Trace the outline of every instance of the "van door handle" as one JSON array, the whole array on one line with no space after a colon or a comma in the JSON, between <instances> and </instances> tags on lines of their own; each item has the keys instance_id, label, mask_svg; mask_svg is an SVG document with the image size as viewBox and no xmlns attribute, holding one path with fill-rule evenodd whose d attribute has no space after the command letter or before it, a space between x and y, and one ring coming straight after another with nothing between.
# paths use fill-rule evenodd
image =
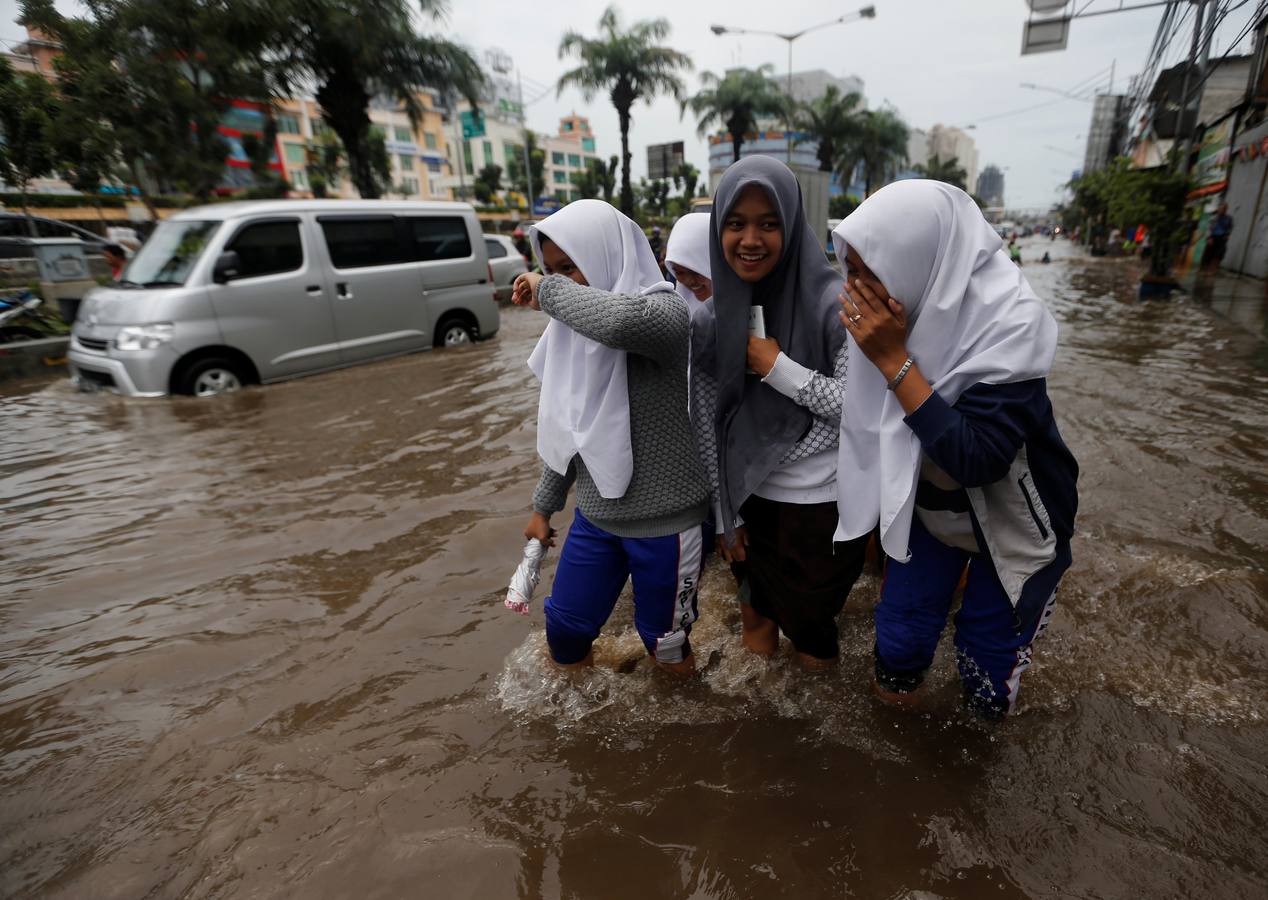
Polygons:
<instances>
[{"instance_id":1,"label":"van door handle","mask_svg":"<svg viewBox=\"0 0 1268 900\"><path fill-rule=\"evenodd\" d=\"M317 285L310 285L306 287L306 293L311 296L320 296L322 292L321 286Z\"/></svg>"},{"instance_id":2,"label":"van door handle","mask_svg":"<svg viewBox=\"0 0 1268 900\"><path fill-rule=\"evenodd\" d=\"M348 287L348 283L344 282L336 283L337 293L337 297L344 299L353 299L353 295Z\"/></svg>"}]
</instances>

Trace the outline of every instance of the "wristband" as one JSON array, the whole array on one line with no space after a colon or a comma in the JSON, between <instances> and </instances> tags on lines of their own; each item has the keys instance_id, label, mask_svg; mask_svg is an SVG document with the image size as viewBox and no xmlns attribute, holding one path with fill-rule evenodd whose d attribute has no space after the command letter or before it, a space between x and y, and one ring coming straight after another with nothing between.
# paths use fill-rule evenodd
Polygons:
<instances>
[{"instance_id":1,"label":"wristband","mask_svg":"<svg viewBox=\"0 0 1268 900\"><path fill-rule=\"evenodd\" d=\"M914 361L909 355L906 360L896 375L887 385L887 390L894 391L905 377L914 363Z\"/></svg>"}]
</instances>

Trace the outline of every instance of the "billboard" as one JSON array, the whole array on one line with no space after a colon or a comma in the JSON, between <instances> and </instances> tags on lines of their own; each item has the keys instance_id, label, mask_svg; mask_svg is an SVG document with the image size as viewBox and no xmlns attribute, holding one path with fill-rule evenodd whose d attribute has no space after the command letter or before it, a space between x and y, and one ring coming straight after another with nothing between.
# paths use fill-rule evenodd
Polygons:
<instances>
[{"instance_id":1,"label":"billboard","mask_svg":"<svg viewBox=\"0 0 1268 900\"><path fill-rule=\"evenodd\" d=\"M648 169L648 177L653 180L671 178L675 169L684 162L684 142L680 141L672 143L649 145L647 149Z\"/></svg>"}]
</instances>

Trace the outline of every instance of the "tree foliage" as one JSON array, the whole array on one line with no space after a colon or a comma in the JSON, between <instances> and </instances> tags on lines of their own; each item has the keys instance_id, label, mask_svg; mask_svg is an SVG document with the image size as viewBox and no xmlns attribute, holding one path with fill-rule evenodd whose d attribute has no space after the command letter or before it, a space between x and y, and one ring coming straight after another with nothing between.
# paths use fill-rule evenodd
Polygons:
<instances>
[{"instance_id":1,"label":"tree foliage","mask_svg":"<svg viewBox=\"0 0 1268 900\"><path fill-rule=\"evenodd\" d=\"M1155 276L1164 276L1169 272L1175 254L1184 243L1189 226L1184 217L1184 206L1189 186L1188 176L1174 172L1170 166L1147 169L1134 168L1127 157L1119 157L1104 168L1085 174L1069 184L1074 193L1073 205L1084 218L1090 230L1117 227L1125 231L1133 230L1142 223L1150 231L1152 245L1151 270Z\"/></svg>"},{"instance_id":2,"label":"tree foliage","mask_svg":"<svg viewBox=\"0 0 1268 900\"><path fill-rule=\"evenodd\" d=\"M489 204L496 200L497 195L502 189L502 167L495 164L488 164L481 169L477 175L474 184L474 190L476 198L481 204Z\"/></svg>"},{"instance_id":3,"label":"tree foliage","mask_svg":"<svg viewBox=\"0 0 1268 900\"><path fill-rule=\"evenodd\" d=\"M369 106L375 96L390 98L401 106L416 125L424 111L418 95L425 86L453 97L461 95L476 107L484 78L477 62L466 49L439 35L418 35L414 28L412 7L403 0L277 0L268 7L272 12L270 72L279 93L291 93L297 85L312 84L325 120L338 136L345 149L352 179L362 197L379 197L386 181L376 175ZM435 24L442 20L447 9L443 0L418 0L414 5L425 20Z\"/></svg>"},{"instance_id":4,"label":"tree foliage","mask_svg":"<svg viewBox=\"0 0 1268 900\"><path fill-rule=\"evenodd\" d=\"M733 150L733 161L738 161L747 135L757 130L758 119L764 116L783 116L788 108L789 99L771 80L773 67L765 65L757 69L732 69L720 78L709 71L701 74L702 89L682 105L683 112L689 107L697 117L699 135L704 136L719 126L729 133Z\"/></svg>"},{"instance_id":5,"label":"tree foliage","mask_svg":"<svg viewBox=\"0 0 1268 900\"><path fill-rule=\"evenodd\" d=\"M896 174L907 159L908 128L896 112L888 109L862 111L860 115L860 127L857 134L844 145L838 158L837 169L843 183L849 183L857 166L862 163L865 183L865 196L870 195L874 187L880 187Z\"/></svg>"},{"instance_id":6,"label":"tree foliage","mask_svg":"<svg viewBox=\"0 0 1268 900\"><path fill-rule=\"evenodd\" d=\"M959 165L958 158L954 157L943 160L936 153L926 163L915 166L915 171L924 178L940 181L950 184L963 190L967 190L967 171Z\"/></svg>"},{"instance_id":7,"label":"tree foliage","mask_svg":"<svg viewBox=\"0 0 1268 900\"><path fill-rule=\"evenodd\" d=\"M694 66L688 56L658 43L670 36L670 23L664 18L639 21L627 26L622 23L616 7L609 6L598 22L599 37L588 38L572 30L565 33L559 47L560 59L574 54L580 63L559 78L558 93L569 87L577 87L588 102L601 91L606 91L618 115L621 138L621 182L620 209L627 215L634 215L634 199L630 179L631 152L628 145L632 106L640 99L650 103L657 95L668 94L683 102L686 88L678 74Z\"/></svg>"},{"instance_id":8,"label":"tree foliage","mask_svg":"<svg viewBox=\"0 0 1268 900\"><path fill-rule=\"evenodd\" d=\"M531 130L526 130L525 135L534 192L540 195L544 194L544 181L545 151L538 147L536 135ZM533 197L529 197L529 189L525 178L523 161L524 147L517 148L515 153L507 158L506 180L510 188L527 198L530 208Z\"/></svg>"},{"instance_id":9,"label":"tree foliage","mask_svg":"<svg viewBox=\"0 0 1268 900\"><path fill-rule=\"evenodd\" d=\"M794 118L794 125L817 143L817 158L820 171L831 172L837 165L843 150L858 138L862 130L862 115L858 108L862 100L861 95L856 92L842 94L835 85L829 85L822 96L798 106Z\"/></svg>"},{"instance_id":10,"label":"tree foliage","mask_svg":"<svg viewBox=\"0 0 1268 900\"><path fill-rule=\"evenodd\" d=\"M22 199L23 212L29 216L25 199L30 181L53 173L57 160L53 137L53 127L60 114L58 98L49 83L39 74L14 71L6 59L0 56L0 177L17 187ZM33 222L28 218L31 235L35 235Z\"/></svg>"}]
</instances>

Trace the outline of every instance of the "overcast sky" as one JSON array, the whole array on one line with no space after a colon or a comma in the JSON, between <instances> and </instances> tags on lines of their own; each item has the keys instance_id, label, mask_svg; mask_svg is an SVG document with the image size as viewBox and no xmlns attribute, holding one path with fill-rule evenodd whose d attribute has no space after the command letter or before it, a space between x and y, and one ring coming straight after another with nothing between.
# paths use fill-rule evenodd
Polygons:
<instances>
[{"instance_id":1,"label":"overcast sky","mask_svg":"<svg viewBox=\"0 0 1268 900\"><path fill-rule=\"evenodd\" d=\"M793 70L819 69L863 78L869 107L892 104L910 125L926 129L937 123L964 126L974 123L980 168L992 163L1006 170L1006 201L1010 207L1045 207L1060 198L1060 187L1081 164L1092 104L1020 87L1022 81L1065 90L1096 80L1108 89L1111 64L1118 92L1143 68L1163 7L1074 21L1066 51L1021 57L1020 50L1026 0L873 0L877 18L827 27L794 42ZM449 19L438 29L478 53L494 47L510 53L523 75L529 107L529 125L537 130L554 132L558 117L573 110L590 117L601 156L620 152L616 114L604 95L588 103L570 89L557 98L551 85L572 63L558 58L559 38L569 27L591 37L608 0L572 0L568 4L494 0L451 0ZM774 31L796 31L867 5L856 0L841 4L795 0L766 3L749 0L640 0L619 5L627 21L665 16L673 25L667 44L691 56L696 70L686 76L689 91L697 90L699 72L771 63L781 75L787 68L787 44L777 38L754 35L712 35L710 23ZM685 140L689 162L707 172L707 144L698 137L690 112L680 120L676 101L668 97L635 106L631 131L634 177L645 174L647 144ZM1221 54L1258 4L1253 0L1231 14L1217 33L1215 55ZM17 0L0 0L0 39L21 39L24 31L14 23ZM1168 53L1168 63L1188 51L1188 26ZM1117 6L1117 0L1090 0L1089 11ZM75 3L61 0L58 7L73 11Z\"/></svg>"}]
</instances>

